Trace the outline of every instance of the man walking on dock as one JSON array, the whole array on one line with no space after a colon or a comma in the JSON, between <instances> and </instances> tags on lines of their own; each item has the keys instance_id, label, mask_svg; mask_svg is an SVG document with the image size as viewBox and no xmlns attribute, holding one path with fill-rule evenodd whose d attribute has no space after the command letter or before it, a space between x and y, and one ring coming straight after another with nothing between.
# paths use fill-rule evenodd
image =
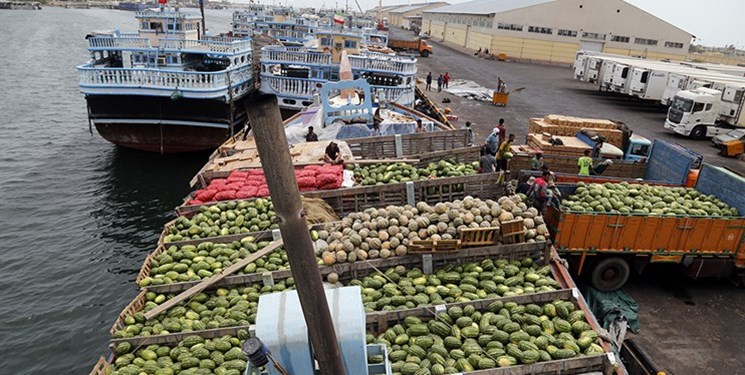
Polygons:
<instances>
[{"instance_id":1,"label":"man walking on dock","mask_svg":"<svg viewBox=\"0 0 745 375\"><path fill-rule=\"evenodd\" d=\"M502 118L500 118L498 124L496 128L499 129L499 142L500 144L504 142L507 133L506 132L506 128L504 124L505 120Z\"/></svg>"},{"instance_id":2,"label":"man walking on dock","mask_svg":"<svg viewBox=\"0 0 745 375\"><path fill-rule=\"evenodd\" d=\"M441 73L438 77L437 82L438 88L438 92L440 92L442 91L443 81L443 76Z\"/></svg>"},{"instance_id":3,"label":"man walking on dock","mask_svg":"<svg viewBox=\"0 0 745 375\"><path fill-rule=\"evenodd\" d=\"M432 78L432 74L433 73L429 72L425 79L426 85L426 91L431 91Z\"/></svg>"},{"instance_id":4,"label":"man walking on dock","mask_svg":"<svg viewBox=\"0 0 745 375\"><path fill-rule=\"evenodd\" d=\"M448 89L451 76L450 78L449 72L446 72L444 76L443 75L443 80L444 88Z\"/></svg>"}]
</instances>

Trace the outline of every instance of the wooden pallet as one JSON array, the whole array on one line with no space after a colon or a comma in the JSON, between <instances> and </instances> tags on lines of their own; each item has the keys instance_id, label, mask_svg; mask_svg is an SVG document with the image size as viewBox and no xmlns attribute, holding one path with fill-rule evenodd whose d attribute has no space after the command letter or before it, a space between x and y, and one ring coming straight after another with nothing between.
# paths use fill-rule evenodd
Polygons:
<instances>
[{"instance_id":1,"label":"wooden pallet","mask_svg":"<svg viewBox=\"0 0 745 375\"><path fill-rule=\"evenodd\" d=\"M461 240L414 240L408 246L407 251L412 254L454 253L460 251L461 245Z\"/></svg>"},{"instance_id":2,"label":"wooden pallet","mask_svg":"<svg viewBox=\"0 0 745 375\"><path fill-rule=\"evenodd\" d=\"M521 232L517 233L513 233L508 235L502 235L502 243L505 244L515 244L524 243L526 240L525 232Z\"/></svg>"},{"instance_id":3,"label":"wooden pallet","mask_svg":"<svg viewBox=\"0 0 745 375\"><path fill-rule=\"evenodd\" d=\"M498 243L500 227L489 227L487 228L469 228L461 230L460 235L461 247L489 246Z\"/></svg>"}]
</instances>

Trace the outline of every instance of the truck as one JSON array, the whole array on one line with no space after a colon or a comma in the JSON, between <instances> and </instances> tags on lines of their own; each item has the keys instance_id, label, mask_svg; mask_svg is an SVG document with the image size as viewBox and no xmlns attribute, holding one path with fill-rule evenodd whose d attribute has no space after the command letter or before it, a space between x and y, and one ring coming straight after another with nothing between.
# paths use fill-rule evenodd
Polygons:
<instances>
[{"instance_id":1,"label":"truck","mask_svg":"<svg viewBox=\"0 0 745 375\"><path fill-rule=\"evenodd\" d=\"M545 154L581 157L585 150L593 148L601 137L605 140L600 152L601 157L636 162L646 157L652 144L650 140L634 133L624 122L602 119L588 119L558 115L549 115L542 118L529 118L529 132L526 143L533 148L542 150Z\"/></svg>"},{"instance_id":2,"label":"truck","mask_svg":"<svg viewBox=\"0 0 745 375\"><path fill-rule=\"evenodd\" d=\"M627 281L632 271L640 273L655 264L677 264L684 275L694 278L727 278L739 282L745 282L745 198L742 194L745 188L745 179L725 169L704 163L694 189L701 194L714 196L737 210L737 215L719 216L660 215L652 213L629 213L583 212L564 207L559 208L549 207L544 217L557 250L570 264L570 269L581 277L587 276L594 287L602 291L611 291L621 288ZM578 185L558 185L564 198L577 190ZM667 164L675 164L678 160L672 159ZM686 163L690 162L685 158L681 158ZM634 180L626 183L635 184Z\"/></svg>"},{"instance_id":3,"label":"truck","mask_svg":"<svg viewBox=\"0 0 745 375\"><path fill-rule=\"evenodd\" d=\"M419 53L422 57L427 57L433 53L433 48L425 40L421 38L417 38L412 40L404 39L396 39L388 38L388 47L394 50L399 51L415 51Z\"/></svg>"},{"instance_id":4,"label":"truck","mask_svg":"<svg viewBox=\"0 0 745 375\"><path fill-rule=\"evenodd\" d=\"M601 150L601 157L620 159L627 161L639 161L647 157L652 144L650 140L642 136L630 132L624 133L623 148L619 148L608 143L604 142ZM597 144L598 138L587 133L581 131L575 136L580 140L592 148Z\"/></svg>"},{"instance_id":5,"label":"truck","mask_svg":"<svg viewBox=\"0 0 745 375\"><path fill-rule=\"evenodd\" d=\"M743 105L745 105L745 84L734 85L728 84L720 90L702 87L692 90L684 90L679 92L674 96L666 117L664 127L676 133L696 139L704 139L728 132L733 129L745 127L745 116L743 116Z\"/></svg>"}]
</instances>

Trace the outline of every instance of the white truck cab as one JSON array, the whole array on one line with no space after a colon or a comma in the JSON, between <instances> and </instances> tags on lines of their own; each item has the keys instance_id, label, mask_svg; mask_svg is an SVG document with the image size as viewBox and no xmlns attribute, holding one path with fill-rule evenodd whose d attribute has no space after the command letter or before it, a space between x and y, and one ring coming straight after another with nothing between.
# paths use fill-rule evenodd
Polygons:
<instances>
[{"instance_id":1,"label":"white truck cab","mask_svg":"<svg viewBox=\"0 0 745 375\"><path fill-rule=\"evenodd\" d=\"M702 87L696 89L680 91L673 97L664 126L676 133L698 139L702 139L715 136L729 131L735 127L745 127L744 116L741 116L745 89L736 87L725 87L722 91L708 88Z\"/></svg>"}]
</instances>

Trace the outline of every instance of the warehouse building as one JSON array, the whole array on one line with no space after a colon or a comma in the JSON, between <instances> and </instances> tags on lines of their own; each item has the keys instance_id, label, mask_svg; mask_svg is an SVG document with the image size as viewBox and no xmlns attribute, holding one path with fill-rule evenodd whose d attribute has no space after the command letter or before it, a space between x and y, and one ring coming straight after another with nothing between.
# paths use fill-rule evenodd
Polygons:
<instances>
[{"instance_id":1,"label":"warehouse building","mask_svg":"<svg viewBox=\"0 0 745 375\"><path fill-rule=\"evenodd\" d=\"M429 33L434 40L442 40L474 50L488 50L492 54L505 53L509 58L566 63L573 63L576 50L582 49L622 55L641 56L653 59L666 59L681 60L685 58L693 35L622 0L475 0L468 2L423 11L422 30Z\"/></svg>"},{"instance_id":2,"label":"warehouse building","mask_svg":"<svg viewBox=\"0 0 745 375\"><path fill-rule=\"evenodd\" d=\"M389 24L409 29L407 18L421 16L424 11L434 10L450 5L446 2L431 2L429 3L422 3L414 4L393 9L388 11L389 15L388 20Z\"/></svg>"}]
</instances>

